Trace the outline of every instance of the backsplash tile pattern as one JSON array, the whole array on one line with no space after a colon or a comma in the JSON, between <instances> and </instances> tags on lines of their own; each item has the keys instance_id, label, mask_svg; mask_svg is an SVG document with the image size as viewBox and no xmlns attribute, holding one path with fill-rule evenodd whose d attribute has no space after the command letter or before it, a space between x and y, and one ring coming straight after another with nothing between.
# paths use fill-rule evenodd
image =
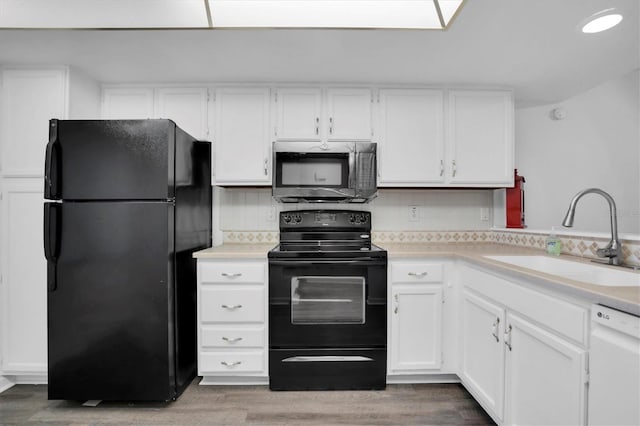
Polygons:
<instances>
[{"instance_id":1,"label":"backsplash tile pattern","mask_svg":"<svg viewBox=\"0 0 640 426\"><path fill-rule=\"evenodd\" d=\"M385 243L432 243L451 244L462 243L466 244L491 242L538 249L543 253L545 249L545 241L548 235L544 233L519 233L515 231L488 230L484 231L473 230L465 231L452 231L372 231L372 238L375 243L384 246ZM605 238L565 235L561 235L562 253L575 256L589 258L597 258L596 252L598 248L606 246L609 240ZM279 233L275 231L224 231L224 243L270 243L277 244L279 239ZM633 265L640 265L640 240L621 239L624 262Z\"/></svg>"},{"instance_id":2,"label":"backsplash tile pattern","mask_svg":"<svg viewBox=\"0 0 640 426\"><path fill-rule=\"evenodd\" d=\"M599 248L605 247L609 242L609 238L567 235L559 235L562 245L562 253L587 258L597 258L596 250ZM491 230L493 241L501 243L525 247L538 248L541 250L545 250L545 242L548 234L527 232ZM640 265L640 239L621 239L624 262L633 265Z\"/></svg>"},{"instance_id":3,"label":"backsplash tile pattern","mask_svg":"<svg viewBox=\"0 0 640 426\"><path fill-rule=\"evenodd\" d=\"M490 190L436 190L432 191L387 189L381 189L377 198L368 204L324 204L320 206L312 204L279 204L272 199L270 188L220 188L220 225L222 232L223 243L277 243L279 239L277 218L280 211L312 208L365 210L373 212L373 241L379 244L404 242L409 243L475 243L492 242L539 249L543 252L548 233L513 229L491 229L492 217L487 221L480 218L480 209L487 209L492 213L493 195ZM559 237L562 243L562 253L581 257L596 258L596 250L608 244L609 238L561 233ZM640 238L622 239L624 262L640 266ZM410 220L408 214L409 206L419 207L419 220Z\"/></svg>"}]
</instances>

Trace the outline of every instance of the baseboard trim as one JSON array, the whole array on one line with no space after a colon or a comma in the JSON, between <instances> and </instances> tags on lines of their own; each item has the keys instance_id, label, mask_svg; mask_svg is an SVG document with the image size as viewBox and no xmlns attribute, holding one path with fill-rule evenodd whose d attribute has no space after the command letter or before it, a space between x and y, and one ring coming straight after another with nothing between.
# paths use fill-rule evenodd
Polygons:
<instances>
[{"instance_id":1,"label":"baseboard trim","mask_svg":"<svg viewBox=\"0 0 640 426\"><path fill-rule=\"evenodd\" d=\"M0 376L0 393L1 393L9 389L15 385L15 382L11 381L11 380L4 376Z\"/></svg>"},{"instance_id":2,"label":"baseboard trim","mask_svg":"<svg viewBox=\"0 0 640 426\"><path fill-rule=\"evenodd\" d=\"M415 374L411 375L387 375L387 384L415 384L450 383L460 383L460 378L455 374Z\"/></svg>"},{"instance_id":3,"label":"baseboard trim","mask_svg":"<svg viewBox=\"0 0 640 426\"><path fill-rule=\"evenodd\" d=\"M203 376L200 381L198 385L269 385L269 377L245 377L223 376Z\"/></svg>"}]
</instances>

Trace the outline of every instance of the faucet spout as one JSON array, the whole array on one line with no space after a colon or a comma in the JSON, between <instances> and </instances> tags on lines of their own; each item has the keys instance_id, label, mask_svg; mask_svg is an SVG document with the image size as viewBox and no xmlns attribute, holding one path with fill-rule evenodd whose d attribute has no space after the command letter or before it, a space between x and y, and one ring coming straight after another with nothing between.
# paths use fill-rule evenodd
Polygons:
<instances>
[{"instance_id":1,"label":"faucet spout","mask_svg":"<svg viewBox=\"0 0 640 426\"><path fill-rule=\"evenodd\" d=\"M578 200L587 194L592 193L598 194L605 198L609 205L610 213L611 236L611 240L605 248L596 250L599 257L605 257L609 259L609 264L616 265L622 265L622 254L621 245L618 238L616 205L614 199L606 192L598 188L589 188L581 191L576 194L571 201L569 208L563 220L562 225L566 227L572 227L574 221L575 211Z\"/></svg>"}]
</instances>

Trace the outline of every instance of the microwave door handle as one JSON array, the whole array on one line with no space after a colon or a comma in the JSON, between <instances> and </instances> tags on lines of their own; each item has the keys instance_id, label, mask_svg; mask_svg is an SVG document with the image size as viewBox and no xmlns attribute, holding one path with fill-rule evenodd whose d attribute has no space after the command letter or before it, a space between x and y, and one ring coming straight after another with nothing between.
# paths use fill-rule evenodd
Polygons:
<instances>
[{"instance_id":1,"label":"microwave door handle","mask_svg":"<svg viewBox=\"0 0 640 426\"><path fill-rule=\"evenodd\" d=\"M357 152L353 151L349 156L349 161L348 188L354 190L356 189L356 172L357 156Z\"/></svg>"}]
</instances>

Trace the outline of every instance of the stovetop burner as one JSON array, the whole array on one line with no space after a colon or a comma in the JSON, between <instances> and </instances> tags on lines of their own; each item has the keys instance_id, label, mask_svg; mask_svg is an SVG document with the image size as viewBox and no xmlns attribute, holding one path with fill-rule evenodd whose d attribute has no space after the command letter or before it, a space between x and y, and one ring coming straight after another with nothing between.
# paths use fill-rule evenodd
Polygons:
<instances>
[{"instance_id":1,"label":"stovetop burner","mask_svg":"<svg viewBox=\"0 0 640 426\"><path fill-rule=\"evenodd\" d=\"M352 257L356 258L365 257L377 257L387 255L385 250L371 243L371 212L345 210L301 210L280 212L280 244L270 251L269 257L332 257L339 258Z\"/></svg>"}]
</instances>

